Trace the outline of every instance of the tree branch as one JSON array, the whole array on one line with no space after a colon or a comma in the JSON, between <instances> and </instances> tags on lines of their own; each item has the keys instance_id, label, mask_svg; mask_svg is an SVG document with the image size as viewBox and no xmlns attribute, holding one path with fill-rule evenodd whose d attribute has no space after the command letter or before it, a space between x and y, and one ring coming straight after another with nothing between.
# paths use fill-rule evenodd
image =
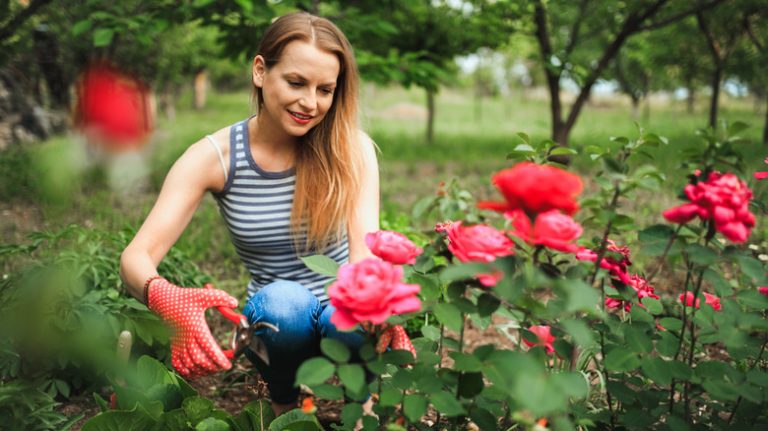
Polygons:
<instances>
[{"instance_id":1,"label":"tree branch","mask_svg":"<svg viewBox=\"0 0 768 431\"><path fill-rule=\"evenodd\" d=\"M712 55L713 59L718 67L721 62L721 49L719 45L706 22L705 18L701 12L695 13L699 28L704 35L706 39L709 50Z\"/></svg>"},{"instance_id":2,"label":"tree branch","mask_svg":"<svg viewBox=\"0 0 768 431\"><path fill-rule=\"evenodd\" d=\"M12 36L17 29L28 19L36 13L39 9L52 1L53 0L32 0L26 8L0 28L0 42Z\"/></svg>"},{"instance_id":3,"label":"tree branch","mask_svg":"<svg viewBox=\"0 0 768 431\"><path fill-rule=\"evenodd\" d=\"M723 0L713 0L709 2L701 4L690 9L657 22L652 23L640 27L638 31L645 31L659 29L689 16L712 8L723 2Z\"/></svg>"},{"instance_id":4,"label":"tree branch","mask_svg":"<svg viewBox=\"0 0 768 431\"><path fill-rule=\"evenodd\" d=\"M582 0L579 6L579 13L570 33L568 43L565 48L565 52L566 56L570 55L573 51L579 38L579 35L583 18L586 12L589 0Z\"/></svg>"},{"instance_id":5,"label":"tree branch","mask_svg":"<svg viewBox=\"0 0 768 431\"><path fill-rule=\"evenodd\" d=\"M761 43L755 34L753 30L749 15L744 15L744 27L747 34L750 39L754 45L760 52L764 52L765 48L765 45Z\"/></svg>"}]
</instances>

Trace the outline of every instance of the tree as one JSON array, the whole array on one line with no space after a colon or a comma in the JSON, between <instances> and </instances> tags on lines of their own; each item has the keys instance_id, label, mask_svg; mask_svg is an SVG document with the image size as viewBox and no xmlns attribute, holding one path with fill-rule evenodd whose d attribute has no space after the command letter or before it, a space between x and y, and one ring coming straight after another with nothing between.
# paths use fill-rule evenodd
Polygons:
<instances>
[{"instance_id":1,"label":"tree","mask_svg":"<svg viewBox=\"0 0 768 431\"><path fill-rule=\"evenodd\" d=\"M768 11L763 7L759 7L758 2L754 2L744 9L741 24L746 36L738 46L733 54L729 72L749 87L749 91L757 98L763 100L765 104L765 116L762 139L764 145L768 146L768 75L766 71L768 67Z\"/></svg>"},{"instance_id":2,"label":"tree","mask_svg":"<svg viewBox=\"0 0 768 431\"><path fill-rule=\"evenodd\" d=\"M714 0L690 2L672 2L668 0L613 2L592 2L588 0L573 1L557 0L549 1L533 0L533 31L539 46L540 57L545 73L551 102L550 107L552 122L552 139L561 145L568 145L568 139L581 111L589 97L592 87L603 74L629 38L641 32L664 27L694 13L714 7L724 0ZM565 77L575 80L579 86L577 97L566 116L560 94L561 80Z\"/></svg>"}]
</instances>

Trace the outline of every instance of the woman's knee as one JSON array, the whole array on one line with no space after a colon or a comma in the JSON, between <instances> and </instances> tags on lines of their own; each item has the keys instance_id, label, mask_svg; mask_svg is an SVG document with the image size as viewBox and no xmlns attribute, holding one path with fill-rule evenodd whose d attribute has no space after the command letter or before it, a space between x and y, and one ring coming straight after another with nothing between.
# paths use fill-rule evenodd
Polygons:
<instances>
[{"instance_id":1,"label":"woman's knee","mask_svg":"<svg viewBox=\"0 0 768 431\"><path fill-rule=\"evenodd\" d=\"M270 323L278 328L278 332L265 328L259 328L256 332L267 344L270 350L299 349L306 349L314 343L317 337L315 333L314 315L319 304L316 298L304 286L295 282L279 280L263 287L249 300L244 309L244 314L251 325L261 322Z\"/></svg>"}]
</instances>

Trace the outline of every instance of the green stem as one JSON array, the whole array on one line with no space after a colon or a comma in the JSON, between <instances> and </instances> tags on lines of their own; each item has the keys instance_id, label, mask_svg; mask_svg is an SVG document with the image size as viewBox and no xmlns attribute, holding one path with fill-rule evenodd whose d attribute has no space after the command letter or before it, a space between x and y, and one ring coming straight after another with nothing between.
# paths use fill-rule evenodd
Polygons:
<instances>
[{"instance_id":1,"label":"green stem","mask_svg":"<svg viewBox=\"0 0 768 431\"><path fill-rule=\"evenodd\" d=\"M590 286L593 286L600 268L600 263L606 251L608 238L612 228L613 218L610 219L605 228L595 262L593 273L590 280ZM619 182L614 185L614 194L608 208L610 211L614 211L617 205L617 202L621 191Z\"/></svg>"},{"instance_id":2,"label":"green stem","mask_svg":"<svg viewBox=\"0 0 768 431\"><path fill-rule=\"evenodd\" d=\"M614 429L615 419L612 402L612 398L609 388L608 390L609 373L604 360L606 356L605 347L605 335L604 331L600 331L600 347L603 360L602 363L603 373L605 377L606 385L606 394L610 417L611 429ZM601 305L604 315L606 311L605 304L605 282L603 278L601 281Z\"/></svg>"},{"instance_id":3,"label":"green stem","mask_svg":"<svg viewBox=\"0 0 768 431\"><path fill-rule=\"evenodd\" d=\"M760 361L768 343L768 338L766 338L756 359L750 367L748 371L752 371ZM729 426L734 418L735 413L739 406L743 397L739 396L731 412L728 421Z\"/></svg>"},{"instance_id":4,"label":"green stem","mask_svg":"<svg viewBox=\"0 0 768 431\"><path fill-rule=\"evenodd\" d=\"M650 285L654 277L659 273L670 250L679 233L683 226L683 224L679 224L678 227L670 237L668 242L666 245L662 255L658 260L658 265L654 269L652 273L646 278L647 283Z\"/></svg>"}]
</instances>

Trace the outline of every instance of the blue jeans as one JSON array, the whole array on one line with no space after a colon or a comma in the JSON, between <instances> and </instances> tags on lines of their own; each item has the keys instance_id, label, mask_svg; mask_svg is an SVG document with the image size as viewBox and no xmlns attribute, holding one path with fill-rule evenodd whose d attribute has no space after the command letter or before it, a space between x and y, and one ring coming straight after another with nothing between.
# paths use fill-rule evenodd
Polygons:
<instances>
[{"instance_id":1,"label":"blue jeans","mask_svg":"<svg viewBox=\"0 0 768 431\"><path fill-rule=\"evenodd\" d=\"M365 340L361 332L340 332L329 320L335 308L331 305L322 305L310 291L299 283L283 280L277 280L263 287L249 299L243 311L250 324L263 321L274 324L279 328L279 333L263 327L256 332L267 346L270 363L268 366L247 349L245 354L257 368L268 385L272 401L281 404L293 403L298 399L299 388L294 386L297 368L307 359L320 354L320 339L326 337L337 339L347 345L355 359Z\"/></svg>"}]
</instances>

